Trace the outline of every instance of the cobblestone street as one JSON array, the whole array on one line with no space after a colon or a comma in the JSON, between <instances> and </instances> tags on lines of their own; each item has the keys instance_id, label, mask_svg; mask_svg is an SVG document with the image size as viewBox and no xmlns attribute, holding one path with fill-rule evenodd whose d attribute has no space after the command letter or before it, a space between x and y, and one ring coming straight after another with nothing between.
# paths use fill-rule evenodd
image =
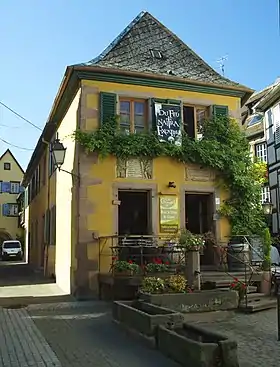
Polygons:
<instances>
[{"instance_id":1,"label":"cobblestone street","mask_svg":"<svg viewBox=\"0 0 280 367\"><path fill-rule=\"evenodd\" d=\"M112 323L110 305L100 302L78 302L70 303L35 305L20 309L0 309L0 367L25 367L29 366L38 367L81 367L85 366L104 367L138 367L142 366L149 367L178 367L177 364L166 358L156 351L147 348L120 330ZM277 325L276 309L250 315L228 313L204 314L200 316L200 322L196 321L199 315L192 315L188 321L198 323L207 328L211 328L226 334L238 340L240 367L255 367L259 366L278 367L280 363L280 344L277 340L276 324Z\"/></svg>"},{"instance_id":2,"label":"cobblestone street","mask_svg":"<svg viewBox=\"0 0 280 367\"><path fill-rule=\"evenodd\" d=\"M27 309L11 310L1 310L1 334L5 339L5 343L1 342L2 365L0 359L0 366L9 367L24 367L28 366L39 367L43 366L64 367L93 367L143 367L178 367L178 365L165 357L155 350L150 350L129 337L112 323L110 306L97 302L74 303L75 307L70 307L69 304L65 307L61 304L55 307L51 305L33 306ZM9 333L3 331L10 322Z\"/></svg>"},{"instance_id":3,"label":"cobblestone street","mask_svg":"<svg viewBox=\"0 0 280 367\"><path fill-rule=\"evenodd\" d=\"M277 312L274 308L270 310L252 314L229 314L229 317L218 320L218 318L206 320L206 314L204 314L204 320L200 322L193 321L204 327L214 329L238 341L238 351L240 367L256 367L260 366L275 367L280 367L280 341L277 341Z\"/></svg>"}]
</instances>

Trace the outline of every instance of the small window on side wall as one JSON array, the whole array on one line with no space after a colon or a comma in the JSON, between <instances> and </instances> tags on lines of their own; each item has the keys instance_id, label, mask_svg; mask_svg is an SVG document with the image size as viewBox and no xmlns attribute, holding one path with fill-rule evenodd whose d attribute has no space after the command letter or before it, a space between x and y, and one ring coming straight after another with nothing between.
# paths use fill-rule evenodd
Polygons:
<instances>
[{"instance_id":1,"label":"small window on side wall","mask_svg":"<svg viewBox=\"0 0 280 367\"><path fill-rule=\"evenodd\" d=\"M4 170L11 170L11 164L7 162L5 162L4 165Z\"/></svg>"}]
</instances>

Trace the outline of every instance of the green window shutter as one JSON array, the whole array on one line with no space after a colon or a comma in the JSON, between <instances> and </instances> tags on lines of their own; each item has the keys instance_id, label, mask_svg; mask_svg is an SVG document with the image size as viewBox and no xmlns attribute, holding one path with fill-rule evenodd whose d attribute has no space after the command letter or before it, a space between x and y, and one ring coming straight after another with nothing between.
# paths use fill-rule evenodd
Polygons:
<instances>
[{"instance_id":1,"label":"green window shutter","mask_svg":"<svg viewBox=\"0 0 280 367\"><path fill-rule=\"evenodd\" d=\"M108 120L116 115L116 103L117 101L116 94L110 93L101 92L100 95L100 125L101 125Z\"/></svg>"},{"instance_id":2,"label":"green window shutter","mask_svg":"<svg viewBox=\"0 0 280 367\"><path fill-rule=\"evenodd\" d=\"M228 116L229 114L228 106L217 105L213 105L212 108L212 116L216 117L223 116Z\"/></svg>"}]
</instances>

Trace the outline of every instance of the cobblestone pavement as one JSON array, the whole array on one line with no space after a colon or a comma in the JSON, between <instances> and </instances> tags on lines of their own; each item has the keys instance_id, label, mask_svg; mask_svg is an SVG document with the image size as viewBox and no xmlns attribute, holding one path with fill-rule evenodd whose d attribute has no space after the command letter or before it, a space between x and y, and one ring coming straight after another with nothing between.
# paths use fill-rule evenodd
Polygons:
<instances>
[{"instance_id":1,"label":"cobblestone pavement","mask_svg":"<svg viewBox=\"0 0 280 367\"><path fill-rule=\"evenodd\" d=\"M202 322L196 321L192 318L191 322L195 322L202 326L213 329L229 336L238 341L238 352L240 364L240 367L256 367L260 366L275 367L280 367L280 341L277 341L277 311L274 309L266 311L262 311L258 313L250 314L243 314L239 313L235 314L229 314L228 318L215 318L211 319L209 316L208 320L204 317Z\"/></svg>"},{"instance_id":2,"label":"cobblestone pavement","mask_svg":"<svg viewBox=\"0 0 280 367\"><path fill-rule=\"evenodd\" d=\"M104 367L143 367L178 367L177 364L161 355L158 351L149 349L132 338L118 328L111 322L111 309L110 305L96 301L97 302L87 302L77 303L78 307L72 307L60 305L56 307L44 305L37 307L35 305L28 308L28 312L34 322L58 358L63 367L81 367L85 366Z\"/></svg>"},{"instance_id":3,"label":"cobblestone pavement","mask_svg":"<svg viewBox=\"0 0 280 367\"><path fill-rule=\"evenodd\" d=\"M46 366L61 367L60 362L39 331L25 309L13 310L0 309L0 367L25 367L30 366L37 367Z\"/></svg>"}]
</instances>

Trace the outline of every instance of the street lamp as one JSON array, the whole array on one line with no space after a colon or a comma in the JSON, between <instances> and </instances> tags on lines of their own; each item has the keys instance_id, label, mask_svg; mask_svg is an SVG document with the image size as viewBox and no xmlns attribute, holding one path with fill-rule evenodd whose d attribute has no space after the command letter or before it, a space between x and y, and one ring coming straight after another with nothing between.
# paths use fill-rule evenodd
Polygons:
<instances>
[{"instance_id":1,"label":"street lamp","mask_svg":"<svg viewBox=\"0 0 280 367\"><path fill-rule=\"evenodd\" d=\"M60 170L61 170L61 167L64 163L66 151L66 149L59 139L57 138L52 145L51 149L51 153L53 158L54 166Z\"/></svg>"},{"instance_id":2,"label":"street lamp","mask_svg":"<svg viewBox=\"0 0 280 367\"><path fill-rule=\"evenodd\" d=\"M66 151L67 148L64 147L63 142L62 144L57 136L51 147L51 152L54 164L54 167L58 169L60 171L62 171L69 174L73 177L77 179L79 179L79 176L73 173L63 169L61 167L64 163Z\"/></svg>"},{"instance_id":3,"label":"street lamp","mask_svg":"<svg viewBox=\"0 0 280 367\"><path fill-rule=\"evenodd\" d=\"M269 199L265 199L267 200L262 204L263 210L264 215L271 215L272 213L273 208L273 204L271 203Z\"/></svg>"},{"instance_id":4,"label":"street lamp","mask_svg":"<svg viewBox=\"0 0 280 367\"><path fill-rule=\"evenodd\" d=\"M271 226L272 213L273 209L273 205L269 199L266 199L264 203L262 205L263 211L266 221L267 226L270 228Z\"/></svg>"}]
</instances>

